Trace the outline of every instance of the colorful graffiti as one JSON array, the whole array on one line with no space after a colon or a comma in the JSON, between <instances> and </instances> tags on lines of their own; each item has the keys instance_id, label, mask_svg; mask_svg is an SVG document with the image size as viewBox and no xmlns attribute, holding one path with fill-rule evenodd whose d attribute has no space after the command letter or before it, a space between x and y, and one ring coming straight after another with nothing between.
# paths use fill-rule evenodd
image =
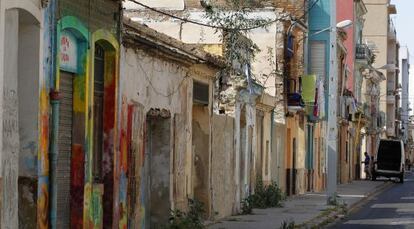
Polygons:
<instances>
[{"instance_id":1,"label":"colorful graffiti","mask_svg":"<svg viewBox=\"0 0 414 229\"><path fill-rule=\"evenodd\" d=\"M39 143L37 156L38 164L38 171L37 171L39 178L38 177L37 194L37 222L38 228L43 229L49 228L49 216L48 218L49 210L49 100L49 82L48 78L49 74L52 74L52 71L49 66L45 66L49 64L46 60L51 57L47 56L45 59L44 77L41 77L40 84L39 113ZM50 31L45 31L44 37L48 39L45 40L45 51L49 48L46 44L50 44ZM48 18L51 11L50 11L52 6L45 11L44 18ZM44 20L46 24L45 26L49 25L49 20Z\"/></svg>"},{"instance_id":2,"label":"colorful graffiti","mask_svg":"<svg viewBox=\"0 0 414 229\"><path fill-rule=\"evenodd\" d=\"M82 210L83 206L83 194L84 182L85 158L84 153L83 146L78 144L74 144L72 148L71 165L71 190L70 194L71 202L71 228L77 228L81 229L83 220Z\"/></svg>"},{"instance_id":3,"label":"colorful graffiti","mask_svg":"<svg viewBox=\"0 0 414 229\"><path fill-rule=\"evenodd\" d=\"M119 45L117 40L110 32L103 30L99 30L92 34L91 45L92 49L90 59L93 59L94 49L95 44L100 43L105 49L104 78L104 100L103 123L103 159L102 163L103 181L103 201L99 207L102 208L103 220L103 227L108 228L119 225L119 203L118 199L119 195L119 167L118 163L119 159L117 151L117 109L117 89L119 74ZM86 103L87 110L86 114L87 120L87 134L86 138L87 146L86 160L92 162L93 160L93 121L93 102L94 80L91 76L87 81L86 90L85 94L87 98ZM99 206L93 206L91 203L93 196L90 192L93 190L85 188L84 201L84 207L89 206L84 212L84 225L90 225L94 220L94 208ZM85 187L93 186L93 167L92 163L86 163L85 172ZM94 74L94 64L91 64L90 72L92 77Z\"/></svg>"},{"instance_id":4,"label":"colorful graffiti","mask_svg":"<svg viewBox=\"0 0 414 229\"><path fill-rule=\"evenodd\" d=\"M128 188L127 186L128 182L127 173L128 166L127 162L128 156L128 152L130 143L128 137L128 129L131 129L128 126L128 106L126 97L122 97L122 104L120 122L121 126L120 133L120 142L119 146L120 154L120 172L119 201L120 208L119 211L119 215L120 219L119 224L119 228L126 229L127 227L127 192Z\"/></svg>"},{"instance_id":5,"label":"colorful graffiti","mask_svg":"<svg viewBox=\"0 0 414 229\"><path fill-rule=\"evenodd\" d=\"M49 219L48 215L49 203L49 198L48 185L47 178L43 179L39 177L39 184L41 184L40 188L39 186L40 192L38 193L42 194L38 197L37 203L38 209L38 228L44 229L48 229L49 227Z\"/></svg>"},{"instance_id":6,"label":"colorful graffiti","mask_svg":"<svg viewBox=\"0 0 414 229\"><path fill-rule=\"evenodd\" d=\"M42 89L40 100L41 105L40 114L40 132L38 160L39 162L39 175L42 176L47 177L49 173L49 163L48 150L49 140L48 142L49 136L49 122L48 105L46 105L47 101L49 100L46 92L46 89ZM48 194L42 194L43 190L44 189L39 189L40 193L39 191L40 196L43 196ZM42 187L44 184L39 183L39 187ZM45 188L45 189L47 193L48 188Z\"/></svg>"}]
</instances>

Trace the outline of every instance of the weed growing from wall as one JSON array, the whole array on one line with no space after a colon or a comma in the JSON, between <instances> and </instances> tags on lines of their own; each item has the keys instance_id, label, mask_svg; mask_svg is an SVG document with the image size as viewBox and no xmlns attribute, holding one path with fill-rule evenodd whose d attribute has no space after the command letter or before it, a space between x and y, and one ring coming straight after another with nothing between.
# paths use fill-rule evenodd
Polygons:
<instances>
[{"instance_id":1,"label":"weed growing from wall","mask_svg":"<svg viewBox=\"0 0 414 229\"><path fill-rule=\"evenodd\" d=\"M278 207L282 207L282 202L285 198L285 195L274 181L268 185L264 185L263 180L258 176L257 181L255 188L255 193L251 195L242 201L242 206L241 208L242 214L252 214L253 208L257 208L261 209Z\"/></svg>"},{"instance_id":2,"label":"weed growing from wall","mask_svg":"<svg viewBox=\"0 0 414 229\"><path fill-rule=\"evenodd\" d=\"M202 229L206 227L203 224L203 218L205 214L204 206L203 203L197 200L193 199L188 199L188 212L184 212L180 210L176 209L171 211L170 220L170 224L165 228L170 229Z\"/></svg>"}]
</instances>

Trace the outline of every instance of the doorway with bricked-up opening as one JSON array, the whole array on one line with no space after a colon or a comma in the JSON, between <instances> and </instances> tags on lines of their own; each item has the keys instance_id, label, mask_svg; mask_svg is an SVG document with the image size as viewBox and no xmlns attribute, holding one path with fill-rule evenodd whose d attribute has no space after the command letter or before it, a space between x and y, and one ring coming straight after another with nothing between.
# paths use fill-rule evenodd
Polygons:
<instances>
[{"instance_id":1,"label":"doorway with bricked-up opening","mask_svg":"<svg viewBox=\"0 0 414 229\"><path fill-rule=\"evenodd\" d=\"M171 185L170 181L171 167L171 130L171 120L169 111L155 109L151 109L147 114L146 123L145 166L145 187L146 187L144 196L146 196L145 211L145 228L161 228L168 224L171 206L171 200L170 189Z\"/></svg>"}]
</instances>

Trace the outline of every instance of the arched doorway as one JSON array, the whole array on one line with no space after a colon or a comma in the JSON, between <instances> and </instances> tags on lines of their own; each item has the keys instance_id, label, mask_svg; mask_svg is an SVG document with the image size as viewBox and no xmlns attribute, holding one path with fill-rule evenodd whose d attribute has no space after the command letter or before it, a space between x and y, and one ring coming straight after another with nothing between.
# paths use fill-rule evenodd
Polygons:
<instances>
[{"instance_id":1,"label":"arched doorway","mask_svg":"<svg viewBox=\"0 0 414 229\"><path fill-rule=\"evenodd\" d=\"M5 11L4 30L5 28L4 41L4 62L3 97L3 137L2 141L3 185L4 189L3 198L2 227L9 228L18 228L20 223L20 228L27 228L36 227L37 217L37 204L36 200L37 194L37 156L39 144L39 84L41 65L41 32L39 20L32 14L25 10L17 8L12 8Z\"/></svg>"}]
</instances>

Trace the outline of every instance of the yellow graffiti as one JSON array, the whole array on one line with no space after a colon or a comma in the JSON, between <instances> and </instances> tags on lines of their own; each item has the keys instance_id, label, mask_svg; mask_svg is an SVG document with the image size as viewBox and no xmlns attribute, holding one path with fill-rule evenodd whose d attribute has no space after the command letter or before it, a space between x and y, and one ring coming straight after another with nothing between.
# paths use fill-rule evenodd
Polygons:
<instances>
[{"instance_id":1,"label":"yellow graffiti","mask_svg":"<svg viewBox=\"0 0 414 229\"><path fill-rule=\"evenodd\" d=\"M83 219L83 224L85 229L93 229L93 227L91 227L90 222L92 221L90 216L91 198L91 194L92 190L90 182L85 184L84 193L84 200Z\"/></svg>"},{"instance_id":2,"label":"yellow graffiti","mask_svg":"<svg viewBox=\"0 0 414 229\"><path fill-rule=\"evenodd\" d=\"M74 82L73 105L74 112L77 112L82 113L86 111L85 102L85 76L77 76L79 77L75 77Z\"/></svg>"},{"instance_id":3,"label":"yellow graffiti","mask_svg":"<svg viewBox=\"0 0 414 229\"><path fill-rule=\"evenodd\" d=\"M41 229L48 229L49 224L48 221L48 220L49 198L47 185L45 183L41 184L41 191L40 196L37 202L38 218L38 228Z\"/></svg>"}]
</instances>

